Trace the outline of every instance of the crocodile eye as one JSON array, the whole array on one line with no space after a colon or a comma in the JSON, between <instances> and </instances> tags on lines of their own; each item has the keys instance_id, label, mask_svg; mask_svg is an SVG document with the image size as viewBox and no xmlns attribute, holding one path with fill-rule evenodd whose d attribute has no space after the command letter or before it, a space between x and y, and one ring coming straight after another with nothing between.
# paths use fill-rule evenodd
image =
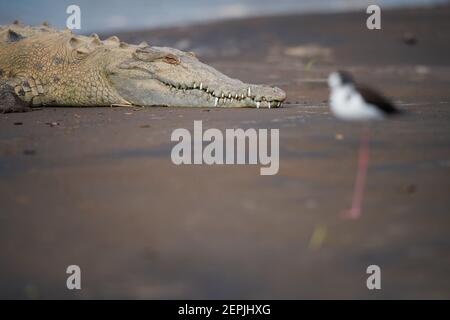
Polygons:
<instances>
[{"instance_id":1,"label":"crocodile eye","mask_svg":"<svg viewBox=\"0 0 450 320\"><path fill-rule=\"evenodd\" d=\"M168 53L170 54L168 54L164 56L164 60L166 63L173 64L180 64L181 62L179 58L175 55Z\"/></svg>"},{"instance_id":2,"label":"crocodile eye","mask_svg":"<svg viewBox=\"0 0 450 320\"><path fill-rule=\"evenodd\" d=\"M169 64L180 64L181 62L180 58L177 56L171 53L167 53L163 51L155 49L151 47L146 47L144 48L139 48L133 53L133 57L137 59L138 60L149 62L158 61L163 61Z\"/></svg>"}]
</instances>

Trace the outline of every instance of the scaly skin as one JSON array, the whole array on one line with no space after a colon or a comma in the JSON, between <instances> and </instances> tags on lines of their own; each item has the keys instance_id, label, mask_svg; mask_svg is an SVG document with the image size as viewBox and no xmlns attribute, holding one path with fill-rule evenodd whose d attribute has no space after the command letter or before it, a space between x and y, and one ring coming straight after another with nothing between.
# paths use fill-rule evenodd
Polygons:
<instances>
[{"instance_id":1,"label":"scaly skin","mask_svg":"<svg viewBox=\"0 0 450 320\"><path fill-rule=\"evenodd\" d=\"M193 54L170 48L151 47L146 44L132 45L122 42L115 36L102 41L94 34L90 36L75 36L70 30L58 31L47 26L33 27L14 24L0 28L0 81L12 87L19 98L31 106L53 105L68 106L104 106L119 105L212 107L216 106L237 107L278 107L285 98L285 94L281 89L258 85L246 84L238 80L229 78L213 68L202 63Z\"/></svg>"},{"instance_id":2,"label":"scaly skin","mask_svg":"<svg viewBox=\"0 0 450 320\"><path fill-rule=\"evenodd\" d=\"M76 50L72 47L79 41L83 41L85 37L74 37L70 31L63 32L45 31L46 27L41 30L31 29L24 33L25 28L17 27L4 30L1 35L0 50L0 73L7 78L19 97L33 106L47 105L98 106L105 106L113 104L129 104L126 100L122 99L110 84L102 71L104 67L104 56L107 51L94 53L95 57L88 60L83 59L83 53ZM23 39L9 43L4 40L11 35L11 31L18 35L22 34L30 35ZM17 37L13 33L11 37Z\"/></svg>"}]
</instances>

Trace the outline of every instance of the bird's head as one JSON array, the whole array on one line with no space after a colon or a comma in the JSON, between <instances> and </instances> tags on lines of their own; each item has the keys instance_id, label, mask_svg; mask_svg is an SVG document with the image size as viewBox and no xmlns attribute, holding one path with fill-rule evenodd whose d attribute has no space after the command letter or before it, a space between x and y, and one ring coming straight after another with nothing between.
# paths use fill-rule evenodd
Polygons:
<instances>
[{"instance_id":1,"label":"bird's head","mask_svg":"<svg viewBox=\"0 0 450 320\"><path fill-rule=\"evenodd\" d=\"M353 84L354 82L353 78L351 74L345 71L338 71L331 73L328 78L328 84L331 89L339 87L346 85Z\"/></svg>"}]
</instances>

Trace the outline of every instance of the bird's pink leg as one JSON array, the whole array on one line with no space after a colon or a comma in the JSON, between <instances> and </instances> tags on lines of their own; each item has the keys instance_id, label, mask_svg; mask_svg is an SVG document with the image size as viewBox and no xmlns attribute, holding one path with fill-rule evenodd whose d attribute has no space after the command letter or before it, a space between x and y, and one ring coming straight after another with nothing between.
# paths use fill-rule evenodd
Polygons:
<instances>
[{"instance_id":1,"label":"bird's pink leg","mask_svg":"<svg viewBox=\"0 0 450 320\"><path fill-rule=\"evenodd\" d=\"M365 188L367 171L369 162L369 154L370 130L368 125L366 125L361 135L359 152L358 165L358 169L354 189L352 201L352 205L350 209L344 212L343 216L344 218L355 219L359 218L361 214L362 204L364 196L364 192Z\"/></svg>"}]
</instances>

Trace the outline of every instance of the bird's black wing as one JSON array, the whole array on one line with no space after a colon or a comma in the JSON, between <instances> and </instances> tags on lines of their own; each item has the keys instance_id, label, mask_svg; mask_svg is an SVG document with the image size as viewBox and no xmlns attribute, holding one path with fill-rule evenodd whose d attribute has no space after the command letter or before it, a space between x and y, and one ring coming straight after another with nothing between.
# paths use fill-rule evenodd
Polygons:
<instances>
[{"instance_id":1,"label":"bird's black wing","mask_svg":"<svg viewBox=\"0 0 450 320\"><path fill-rule=\"evenodd\" d=\"M359 86L359 84L356 88L367 103L374 105L383 111L384 113L394 115L392 114L396 114L400 112L389 100L378 93L372 89L364 86Z\"/></svg>"}]
</instances>

